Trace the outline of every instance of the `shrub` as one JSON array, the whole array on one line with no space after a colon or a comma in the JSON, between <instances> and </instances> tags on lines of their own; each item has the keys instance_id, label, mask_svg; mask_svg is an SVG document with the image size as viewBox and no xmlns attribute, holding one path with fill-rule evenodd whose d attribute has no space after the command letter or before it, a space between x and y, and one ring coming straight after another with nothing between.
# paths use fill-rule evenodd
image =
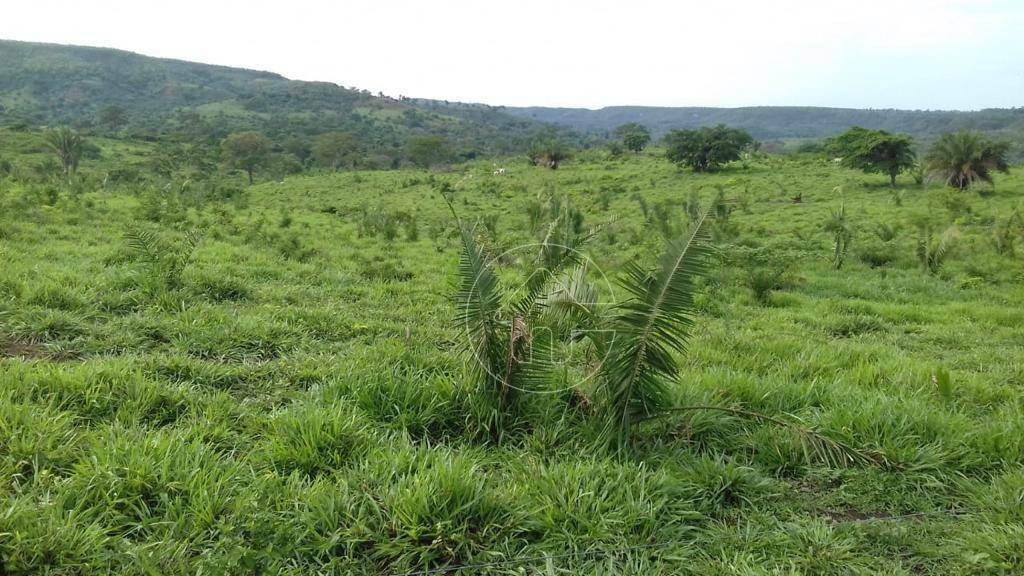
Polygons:
<instances>
[{"instance_id":1,"label":"shrub","mask_svg":"<svg viewBox=\"0 0 1024 576\"><path fill-rule=\"evenodd\" d=\"M400 282L404 282L412 279L413 273L399 267L399 263L395 260L385 259L379 256L365 262L360 273L362 277L372 281L389 282L395 281Z\"/></svg>"},{"instance_id":2,"label":"shrub","mask_svg":"<svg viewBox=\"0 0 1024 576\"><path fill-rule=\"evenodd\" d=\"M931 223L926 223L919 226L919 233L916 248L916 255L923 269L932 275L937 274L953 248L959 236L959 232L956 226L950 226L940 235L936 236Z\"/></svg>"}]
</instances>

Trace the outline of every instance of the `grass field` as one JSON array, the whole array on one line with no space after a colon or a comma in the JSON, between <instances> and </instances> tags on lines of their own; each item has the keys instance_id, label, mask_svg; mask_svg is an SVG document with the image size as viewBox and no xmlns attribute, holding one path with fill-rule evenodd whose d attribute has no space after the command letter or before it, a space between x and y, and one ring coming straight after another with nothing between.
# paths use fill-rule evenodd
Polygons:
<instances>
[{"instance_id":1,"label":"grass field","mask_svg":"<svg viewBox=\"0 0 1024 576\"><path fill-rule=\"evenodd\" d=\"M0 556L10 574L400 574L455 565L497 563L455 574L1019 574L1024 571L1024 264L1024 241L1010 219L1024 199L1024 175L1017 169L982 195L914 185L907 176L893 192L884 176L865 176L816 159L759 157L710 176L681 171L652 153L613 160L588 152L556 171L507 160L505 176L494 176L492 163L467 164L444 174L408 170L307 176L214 192L100 186L74 193L0 180ZM719 255L699 294L696 329L672 392L676 402L752 410L815 428L889 463L835 469L806 456L787 429L723 412L688 412L641 428L627 453L614 453L598 440L581 350L549 385L556 393L526 395L522 418L499 445L481 427L463 337L453 323L459 239L441 191L450 188L459 216L486 232L495 254L512 249L501 278L517 283L517 247L537 242L537 216L551 197L577 206L595 237L583 250L613 283L627 261L653 262L665 233L686 229L690 214L720 194L731 201L713 231ZM826 223L842 205L853 235L844 263L836 270ZM929 270L918 261L917 245L926 228L952 248ZM602 296L622 300L614 287Z\"/></svg>"}]
</instances>

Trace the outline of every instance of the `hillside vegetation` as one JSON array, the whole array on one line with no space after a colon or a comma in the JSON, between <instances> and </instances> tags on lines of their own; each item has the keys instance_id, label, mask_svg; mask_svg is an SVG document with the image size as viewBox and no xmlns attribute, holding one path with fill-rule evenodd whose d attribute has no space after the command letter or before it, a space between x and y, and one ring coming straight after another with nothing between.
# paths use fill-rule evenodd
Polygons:
<instances>
[{"instance_id":1,"label":"hillside vegetation","mask_svg":"<svg viewBox=\"0 0 1024 576\"><path fill-rule=\"evenodd\" d=\"M556 170L534 167L521 157L464 163L444 172L410 169L301 175L247 186L241 173L206 181L150 172L154 143L99 139L73 179L57 176L37 135L15 131L0 141L11 170L0 171L0 519L0 572L15 574L778 574L1019 574L1024 572L1024 207L1024 175L1017 169L967 190L915 184L910 176L858 173L821 158L750 153L710 174L679 169L656 148L611 159L602 151L579 152ZM559 368L530 385L500 422L481 398L465 325L467 244L477 245L499 292L522 296L546 238L566 234L587 263L597 302L619 312L640 311L629 283L651 286L659 256L705 216L711 255L704 272L693 277L689 342L666 357L679 374L664 386L665 405L709 407L637 423L624 447L607 443L598 383L589 376L602 357L580 339L583 324L570 325ZM836 462L806 448L804 431L838 442L865 458Z\"/></svg>"},{"instance_id":2,"label":"hillside vegetation","mask_svg":"<svg viewBox=\"0 0 1024 576\"><path fill-rule=\"evenodd\" d=\"M511 116L484 105L417 106L412 103L324 82L293 81L272 73L149 57L118 50L19 42L0 40L0 125L56 126L67 125L111 135L118 134L154 139L176 135L194 142L215 142L232 132L255 130L281 141L290 136L310 137L324 132L341 131L353 133L370 153L395 156L410 137L427 134L447 138L461 155L506 154L525 150L532 139L548 130L543 124ZM111 109L118 111L116 120L103 117Z\"/></svg>"}]
</instances>

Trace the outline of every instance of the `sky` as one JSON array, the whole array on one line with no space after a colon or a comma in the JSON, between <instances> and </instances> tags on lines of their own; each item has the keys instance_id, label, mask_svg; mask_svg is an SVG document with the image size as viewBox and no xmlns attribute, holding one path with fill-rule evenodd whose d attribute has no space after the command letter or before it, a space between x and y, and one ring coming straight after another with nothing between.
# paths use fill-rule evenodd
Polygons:
<instances>
[{"instance_id":1,"label":"sky","mask_svg":"<svg viewBox=\"0 0 1024 576\"><path fill-rule=\"evenodd\" d=\"M864 108L959 109L1024 106L1024 0L659 0L491 0L262 1L36 0L5 3L0 20L0 38L118 48L148 55L272 71L294 79L325 81L386 94L513 106L535 105L596 108L613 105L710 106L796 105Z\"/></svg>"}]
</instances>

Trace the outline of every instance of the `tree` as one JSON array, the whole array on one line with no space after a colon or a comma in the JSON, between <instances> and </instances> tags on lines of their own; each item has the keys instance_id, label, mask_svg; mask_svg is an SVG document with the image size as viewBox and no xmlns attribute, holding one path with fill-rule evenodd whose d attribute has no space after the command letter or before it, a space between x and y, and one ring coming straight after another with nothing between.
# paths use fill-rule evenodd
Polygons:
<instances>
[{"instance_id":1,"label":"tree","mask_svg":"<svg viewBox=\"0 0 1024 576\"><path fill-rule=\"evenodd\" d=\"M405 157L414 164L423 168L427 168L445 161L451 157L451 152L446 140L439 136L416 136L408 139L405 146Z\"/></svg>"},{"instance_id":2,"label":"tree","mask_svg":"<svg viewBox=\"0 0 1024 576\"><path fill-rule=\"evenodd\" d=\"M298 136L292 136L285 139L281 144L282 150L295 156L302 165L306 165L307 161L311 156L312 153L310 143L305 139Z\"/></svg>"},{"instance_id":3,"label":"tree","mask_svg":"<svg viewBox=\"0 0 1024 576\"><path fill-rule=\"evenodd\" d=\"M78 133L66 127L62 127L44 133L44 142L56 155L61 165L63 175L67 177L76 170L86 146L85 139Z\"/></svg>"},{"instance_id":4,"label":"tree","mask_svg":"<svg viewBox=\"0 0 1024 576\"><path fill-rule=\"evenodd\" d=\"M841 159L840 163L846 167L860 170L866 173L884 173L889 175L891 187L895 187L897 174L913 168L916 160L912 137L901 134L893 134L880 130L871 130L858 127L853 127L844 133L827 141L826 148L829 153Z\"/></svg>"},{"instance_id":5,"label":"tree","mask_svg":"<svg viewBox=\"0 0 1024 576\"><path fill-rule=\"evenodd\" d=\"M192 143L162 145L151 157L151 166L157 174L166 178L171 178L183 180L201 180L206 178L214 171L215 165L212 151L202 144Z\"/></svg>"},{"instance_id":6,"label":"tree","mask_svg":"<svg viewBox=\"0 0 1024 576\"><path fill-rule=\"evenodd\" d=\"M925 170L930 181L941 180L946 184L961 191L979 182L993 183L992 171L1008 172L1007 154L1009 150L1009 143L991 141L976 132L966 131L945 134L938 139L925 157Z\"/></svg>"},{"instance_id":7,"label":"tree","mask_svg":"<svg viewBox=\"0 0 1024 576\"><path fill-rule=\"evenodd\" d=\"M229 134L221 143L222 158L229 167L243 170L247 173L250 185L254 181L253 176L256 170L266 166L271 154L271 142L263 135L257 132L250 131Z\"/></svg>"},{"instance_id":8,"label":"tree","mask_svg":"<svg viewBox=\"0 0 1024 576\"><path fill-rule=\"evenodd\" d=\"M354 154L358 148L357 140L353 134L346 132L328 132L318 136L314 139L311 149L312 158L320 165L336 171L344 163L348 163L354 166L355 162Z\"/></svg>"},{"instance_id":9,"label":"tree","mask_svg":"<svg viewBox=\"0 0 1024 576\"><path fill-rule=\"evenodd\" d=\"M535 141L531 148L530 154L530 158L533 164L537 166L543 166L552 169L557 169L560 164L571 157L571 152L567 146L560 140L554 137L545 137Z\"/></svg>"},{"instance_id":10,"label":"tree","mask_svg":"<svg viewBox=\"0 0 1024 576\"><path fill-rule=\"evenodd\" d=\"M641 152L651 141L651 136L649 130L643 125L636 123L628 123L620 126L615 130L615 134L622 142L625 147L635 153Z\"/></svg>"},{"instance_id":11,"label":"tree","mask_svg":"<svg viewBox=\"0 0 1024 576\"><path fill-rule=\"evenodd\" d=\"M111 105L102 109L98 115L98 123L112 132L116 132L127 123L127 113L125 109L118 105Z\"/></svg>"},{"instance_id":12,"label":"tree","mask_svg":"<svg viewBox=\"0 0 1024 576\"><path fill-rule=\"evenodd\" d=\"M695 130L672 130L664 138L666 149L666 156L670 161L688 166L696 172L710 172L718 170L725 163L739 159L744 148L753 144L753 138L744 130L730 128L722 124L712 127L705 127Z\"/></svg>"}]
</instances>

